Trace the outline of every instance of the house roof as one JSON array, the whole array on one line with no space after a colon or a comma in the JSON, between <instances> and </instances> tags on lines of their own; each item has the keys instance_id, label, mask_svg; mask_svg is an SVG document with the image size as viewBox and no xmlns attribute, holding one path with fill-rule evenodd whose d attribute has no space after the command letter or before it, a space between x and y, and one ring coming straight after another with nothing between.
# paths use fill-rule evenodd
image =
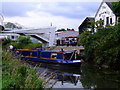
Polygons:
<instances>
[{"instance_id":1,"label":"house roof","mask_svg":"<svg viewBox=\"0 0 120 90\"><path fill-rule=\"evenodd\" d=\"M105 2L109 7L112 11L113 10L112 7L112 2Z\"/></svg>"},{"instance_id":2,"label":"house roof","mask_svg":"<svg viewBox=\"0 0 120 90\"><path fill-rule=\"evenodd\" d=\"M107 2L103 1L100 5L97 12L95 16L96 18L98 11L99 13L100 8L104 2L105 3L106 3L111 10L113 11L112 6L112 2ZM114 12L113 13L116 15ZM115 0L114 2L116 2Z\"/></svg>"},{"instance_id":3,"label":"house roof","mask_svg":"<svg viewBox=\"0 0 120 90\"><path fill-rule=\"evenodd\" d=\"M93 17L86 17L84 21L82 23L78 28L79 29L79 33L82 33L84 29L89 27L90 23L89 21L95 21L95 18Z\"/></svg>"},{"instance_id":4,"label":"house roof","mask_svg":"<svg viewBox=\"0 0 120 90\"><path fill-rule=\"evenodd\" d=\"M96 19L93 17L88 17L86 18L90 21L94 21Z\"/></svg>"},{"instance_id":5,"label":"house roof","mask_svg":"<svg viewBox=\"0 0 120 90\"><path fill-rule=\"evenodd\" d=\"M95 18L93 17L86 17L85 19L79 27L79 28L84 25L88 25L86 24L90 21L95 21Z\"/></svg>"}]
</instances>

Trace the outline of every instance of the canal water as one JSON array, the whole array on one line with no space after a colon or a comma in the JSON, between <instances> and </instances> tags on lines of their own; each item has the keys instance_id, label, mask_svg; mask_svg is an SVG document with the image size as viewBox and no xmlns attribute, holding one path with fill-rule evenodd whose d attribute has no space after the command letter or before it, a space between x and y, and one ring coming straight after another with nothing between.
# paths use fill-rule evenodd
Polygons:
<instances>
[{"instance_id":1,"label":"canal water","mask_svg":"<svg viewBox=\"0 0 120 90\"><path fill-rule=\"evenodd\" d=\"M55 65L39 63L33 62L35 63L31 62L33 63L29 62L26 62L32 65L33 67L37 65L37 66L39 69L39 73L43 73L44 71L44 77L52 75L55 77L50 79L52 80L52 82L45 86L48 88L76 88L91 89L104 88L108 89L109 88L119 89L120 87L120 74L115 74L114 71L110 70L112 71L105 69L100 69L93 64L91 63L86 63L86 62L81 65L81 67L63 67Z\"/></svg>"}]
</instances>

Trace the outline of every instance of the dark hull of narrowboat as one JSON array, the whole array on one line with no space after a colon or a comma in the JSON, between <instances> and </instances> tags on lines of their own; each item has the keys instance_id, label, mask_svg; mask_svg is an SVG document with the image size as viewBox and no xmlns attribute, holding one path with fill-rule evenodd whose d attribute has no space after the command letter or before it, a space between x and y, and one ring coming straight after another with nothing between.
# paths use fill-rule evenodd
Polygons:
<instances>
[{"instance_id":1,"label":"dark hull of narrowboat","mask_svg":"<svg viewBox=\"0 0 120 90\"><path fill-rule=\"evenodd\" d=\"M56 66L69 67L80 67L81 66L81 62L73 63L62 63L52 62L48 61L50 62L38 60L32 59L28 59L22 58L22 60L31 61L36 63L37 64L45 65L43 64L48 65L53 66L51 65Z\"/></svg>"},{"instance_id":2,"label":"dark hull of narrowboat","mask_svg":"<svg viewBox=\"0 0 120 90\"><path fill-rule=\"evenodd\" d=\"M81 64L77 66L72 65L74 66L70 65L64 65L52 63L47 63L41 62L30 60L24 60L26 61L22 60L31 66L34 67L42 68L56 70L54 71L68 72L69 73L82 74L80 73L81 72L81 68L80 66ZM80 71L79 73L78 71Z\"/></svg>"}]
</instances>

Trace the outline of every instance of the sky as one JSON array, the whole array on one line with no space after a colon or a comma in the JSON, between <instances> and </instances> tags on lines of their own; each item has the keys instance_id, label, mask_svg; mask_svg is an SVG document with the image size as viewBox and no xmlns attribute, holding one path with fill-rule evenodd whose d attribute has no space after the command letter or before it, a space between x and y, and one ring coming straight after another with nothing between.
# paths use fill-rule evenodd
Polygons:
<instances>
[{"instance_id":1,"label":"sky","mask_svg":"<svg viewBox=\"0 0 120 90\"><path fill-rule=\"evenodd\" d=\"M76 30L77 32L79 26L83 21L86 17L94 17L102 1L103 0L2 0L0 3L1 6L0 7L1 10L0 11L4 17L4 22L9 22L18 23L26 27L31 28L31 27L35 28L46 27L51 25L51 24L57 28L58 29L65 28L65 29L69 28L72 29L72 28Z\"/></svg>"}]
</instances>

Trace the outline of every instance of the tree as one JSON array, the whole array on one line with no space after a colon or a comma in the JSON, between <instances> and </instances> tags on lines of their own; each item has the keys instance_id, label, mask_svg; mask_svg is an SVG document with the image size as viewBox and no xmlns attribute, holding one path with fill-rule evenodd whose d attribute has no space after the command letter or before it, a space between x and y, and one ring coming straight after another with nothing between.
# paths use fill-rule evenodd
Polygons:
<instances>
[{"instance_id":1,"label":"tree","mask_svg":"<svg viewBox=\"0 0 120 90\"><path fill-rule=\"evenodd\" d=\"M73 28L71 29L74 31L75 31Z\"/></svg>"},{"instance_id":2,"label":"tree","mask_svg":"<svg viewBox=\"0 0 120 90\"><path fill-rule=\"evenodd\" d=\"M120 23L120 1L118 2L113 2L112 5L113 12L118 16L119 16L118 21L119 25Z\"/></svg>"},{"instance_id":3,"label":"tree","mask_svg":"<svg viewBox=\"0 0 120 90\"><path fill-rule=\"evenodd\" d=\"M63 27L62 29L58 29L57 32L66 31L68 31L73 30L74 32L74 29L73 28L71 29L67 28L67 30L65 30Z\"/></svg>"},{"instance_id":4,"label":"tree","mask_svg":"<svg viewBox=\"0 0 120 90\"><path fill-rule=\"evenodd\" d=\"M100 20L96 22L94 21L89 21L89 23L90 23L88 27L91 28L91 31L89 32L94 33L96 28L98 30L99 30L103 28L103 20Z\"/></svg>"},{"instance_id":5,"label":"tree","mask_svg":"<svg viewBox=\"0 0 120 90\"><path fill-rule=\"evenodd\" d=\"M12 42L10 38L6 38L8 39L4 39L6 40L2 42L2 45L5 46L11 43Z\"/></svg>"},{"instance_id":6,"label":"tree","mask_svg":"<svg viewBox=\"0 0 120 90\"><path fill-rule=\"evenodd\" d=\"M30 37L22 36L21 35L18 39L18 43L24 44L28 44L32 43L32 40L30 40Z\"/></svg>"},{"instance_id":7,"label":"tree","mask_svg":"<svg viewBox=\"0 0 120 90\"><path fill-rule=\"evenodd\" d=\"M62 29L58 29L57 32L66 31L63 27Z\"/></svg>"},{"instance_id":8,"label":"tree","mask_svg":"<svg viewBox=\"0 0 120 90\"><path fill-rule=\"evenodd\" d=\"M116 15L120 15L120 1L118 2L112 2L112 7L113 11Z\"/></svg>"},{"instance_id":9,"label":"tree","mask_svg":"<svg viewBox=\"0 0 120 90\"><path fill-rule=\"evenodd\" d=\"M5 28L13 28L22 29L22 27L20 26L15 25L14 23L8 22L9 23L5 24Z\"/></svg>"},{"instance_id":10,"label":"tree","mask_svg":"<svg viewBox=\"0 0 120 90\"><path fill-rule=\"evenodd\" d=\"M67 31L70 31L72 29L67 28Z\"/></svg>"},{"instance_id":11,"label":"tree","mask_svg":"<svg viewBox=\"0 0 120 90\"><path fill-rule=\"evenodd\" d=\"M16 28L16 25L10 22L9 21L6 25L5 23L5 27L8 28Z\"/></svg>"}]
</instances>

